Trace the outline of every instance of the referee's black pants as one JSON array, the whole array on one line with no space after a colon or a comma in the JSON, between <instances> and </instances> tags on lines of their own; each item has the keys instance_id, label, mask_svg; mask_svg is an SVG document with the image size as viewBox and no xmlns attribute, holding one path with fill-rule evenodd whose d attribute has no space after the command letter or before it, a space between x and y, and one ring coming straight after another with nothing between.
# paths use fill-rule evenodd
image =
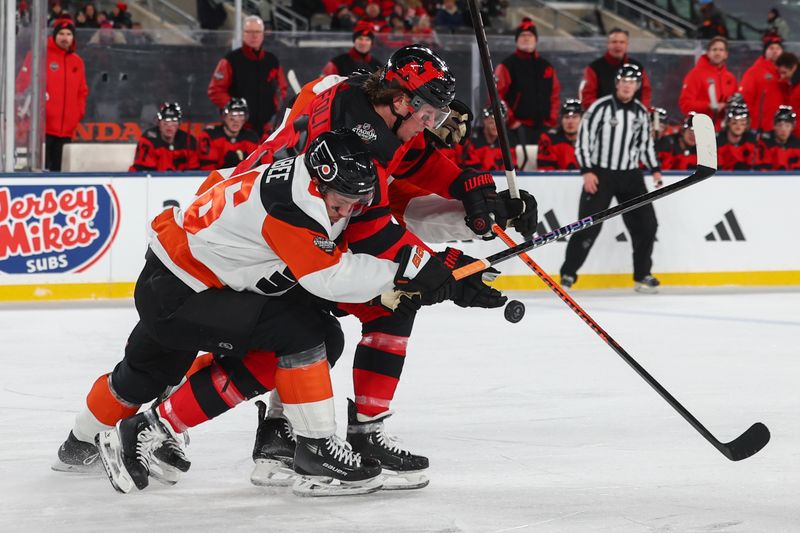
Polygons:
<instances>
[{"instance_id":1,"label":"referee's black pants","mask_svg":"<svg viewBox=\"0 0 800 533\"><path fill-rule=\"evenodd\" d=\"M602 169L594 169L599 181L597 193L591 194L582 189L579 205L579 219L592 215L609 207L612 199L616 197L618 204L638 196L647 193L642 170L618 171ZM623 221L631 237L633 249L633 278L638 281L651 274L653 248L657 227L657 221L652 204L647 204L623 215ZM565 260L560 270L561 275L576 276L601 230L602 224L597 224L574 234L570 237L567 247Z\"/></svg>"}]
</instances>

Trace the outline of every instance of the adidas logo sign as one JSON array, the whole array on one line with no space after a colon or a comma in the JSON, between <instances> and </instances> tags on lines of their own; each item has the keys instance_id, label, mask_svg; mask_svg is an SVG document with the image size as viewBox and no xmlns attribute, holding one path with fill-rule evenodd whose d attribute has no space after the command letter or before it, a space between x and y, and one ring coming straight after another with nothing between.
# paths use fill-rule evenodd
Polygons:
<instances>
[{"instance_id":1,"label":"adidas logo sign","mask_svg":"<svg viewBox=\"0 0 800 533\"><path fill-rule=\"evenodd\" d=\"M547 233L559 229L561 226L555 215L554 210L548 210L543 216L543 220L539 220L536 230L536 234L539 236L545 235ZM556 240L559 242L566 242L566 237L562 237ZM545 222L549 225L550 229L545 226Z\"/></svg>"},{"instance_id":2,"label":"adidas logo sign","mask_svg":"<svg viewBox=\"0 0 800 533\"><path fill-rule=\"evenodd\" d=\"M715 230L708 233L705 237L705 241L733 241L745 241L746 239L732 209L730 210L724 214L724 220L715 225Z\"/></svg>"}]
</instances>

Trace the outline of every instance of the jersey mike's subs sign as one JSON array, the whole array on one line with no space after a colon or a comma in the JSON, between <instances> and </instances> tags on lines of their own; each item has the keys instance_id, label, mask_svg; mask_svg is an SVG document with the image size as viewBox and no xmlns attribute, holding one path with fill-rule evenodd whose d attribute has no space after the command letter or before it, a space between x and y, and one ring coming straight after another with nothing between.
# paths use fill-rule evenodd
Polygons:
<instances>
[{"instance_id":1,"label":"jersey mike's subs sign","mask_svg":"<svg viewBox=\"0 0 800 533\"><path fill-rule=\"evenodd\" d=\"M0 272L10 274L59 273L82 272L100 259L109 249L119 228L120 214L119 200L112 185L49 185L9 185L0 187Z\"/></svg>"}]
</instances>

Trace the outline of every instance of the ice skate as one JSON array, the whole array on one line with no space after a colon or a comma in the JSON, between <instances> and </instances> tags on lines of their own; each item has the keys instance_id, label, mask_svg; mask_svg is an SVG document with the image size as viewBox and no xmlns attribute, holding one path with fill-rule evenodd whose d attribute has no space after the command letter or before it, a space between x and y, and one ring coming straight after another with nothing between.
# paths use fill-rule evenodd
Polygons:
<instances>
[{"instance_id":1,"label":"ice skate","mask_svg":"<svg viewBox=\"0 0 800 533\"><path fill-rule=\"evenodd\" d=\"M284 417L272 418L265 418L266 406L263 401L257 401L259 421L253 453L253 460L255 464L251 477L251 481L254 485L263 486L287 486L292 484L297 478L293 468L296 441L288 421Z\"/></svg>"},{"instance_id":2,"label":"ice skate","mask_svg":"<svg viewBox=\"0 0 800 533\"><path fill-rule=\"evenodd\" d=\"M372 421L358 422L355 403L348 398L348 422L347 439L353 449L364 457L379 461L383 468L384 490L403 490L423 488L429 484L429 480L425 472L429 465L428 458L414 454L397 446L395 439L385 433L384 420L390 416L391 412L384 413Z\"/></svg>"},{"instance_id":3,"label":"ice skate","mask_svg":"<svg viewBox=\"0 0 800 533\"><path fill-rule=\"evenodd\" d=\"M103 474L103 468L99 459L99 453L97 447L94 443L85 442L77 439L71 430L67 439L59 448L56 461L51 467L55 471L80 473L89 474Z\"/></svg>"},{"instance_id":4,"label":"ice skate","mask_svg":"<svg viewBox=\"0 0 800 533\"><path fill-rule=\"evenodd\" d=\"M382 486L381 466L376 460L363 458L352 450L348 443L335 436L317 439L298 436L294 460L294 471L300 476L293 484L293 493L299 496L336 496L366 494L379 490Z\"/></svg>"},{"instance_id":5,"label":"ice skate","mask_svg":"<svg viewBox=\"0 0 800 533\"><path fill-rule=\"evenodd\" d=\"M660 281L652 275L648 275L640 280L635 281L634 291L641 293L652 294L658 293L658 288L660 285Z\"/></svg>"},{"instance_id":6,"label":"ice skate","mask_svg":"<svg viewBox=\"0 0 800 533\"><path fill-rule=\"evenodd\" d=\"M114 429L98 434L95 439L104 467L111 483L118 492L127 493L136 488L141 491L149 485L149 475L160 476L161 481L171 484L178 480L176 471L186 472L190 465L168 425L161 421L153 408L118 422Z\"/></svg>"}]
</instances>

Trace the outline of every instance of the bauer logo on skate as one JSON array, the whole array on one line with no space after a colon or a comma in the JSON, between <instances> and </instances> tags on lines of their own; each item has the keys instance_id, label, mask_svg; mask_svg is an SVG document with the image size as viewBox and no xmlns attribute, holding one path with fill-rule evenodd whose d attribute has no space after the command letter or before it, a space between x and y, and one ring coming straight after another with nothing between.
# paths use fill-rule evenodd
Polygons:
<instances>
[{"instance_id":1,"label":"bauer logo on skate","mask_svg":"<svg viewBox=\"0 0 800 533\"><path fill-rule=\"evenodd\" d=\"M0 187L0 272L9 274L32 273L57 273L82 272L101 258L109 248L115 237L119 226L119 201L113 188L109 185L26 185Z\"/></svg>"}]
</instances>

